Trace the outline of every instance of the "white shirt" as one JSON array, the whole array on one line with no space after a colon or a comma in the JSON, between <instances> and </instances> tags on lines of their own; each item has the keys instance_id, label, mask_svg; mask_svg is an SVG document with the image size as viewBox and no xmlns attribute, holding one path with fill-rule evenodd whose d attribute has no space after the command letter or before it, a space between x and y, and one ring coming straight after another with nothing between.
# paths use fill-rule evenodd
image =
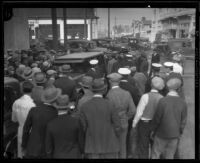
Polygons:
<instances>
[{"instance_id":1,"label":"white shirt","mask_svg":"<svg viewBox=\"0 0 200 163\"><path fill-rule=\"evenodd\" d=\"M112 89L119 88L119 86L112 86Z\"/></svg>"},{"instance_id":2,"label":"white shirt","mask_svg":"<svg viewBox=\"0 0 200 163\"><path fill-rule=\"evenodd\" d=\"M182 76L183 72L183 69L181 65L177 63L174 63L173 66L173 72L180 73Z\"/></svg>"},{"instance_id":3,"label":"white shirt","mask_svg":"<svg viewBox=\"0 0 200 163\"><path fill-rule=\"evenodd\" d=\"M100 94L96 94L92 97L98 97L102 98L103 96Z\"/></svg>"},{"instance_id":4,"label":"white shirt","mask_svg":"<svg viewBox=\"0 0 200 163\"><path fill-rule=\"evenodd\" d=\"M143 120L149 120L151 119L143 118L142 116L146 106L148 104L149 98L148 93L147 93L145 94L141 97L141 98L137 107L137 109L136 114L134 118L133 123L136 125L140 119ZM157 90L153 89L152 88L151 92L159 92Z\"/></svg>"},{"instance_id":5,"label":"white shirt","mask_svg":"<svg viewBox=\"0 0 200 163\"><path fill-rule=\"evenodd\" d=\"M172 90L171 89L167 95L170 96L179 96L177 92Z\"/></svg>"}]
</instances>

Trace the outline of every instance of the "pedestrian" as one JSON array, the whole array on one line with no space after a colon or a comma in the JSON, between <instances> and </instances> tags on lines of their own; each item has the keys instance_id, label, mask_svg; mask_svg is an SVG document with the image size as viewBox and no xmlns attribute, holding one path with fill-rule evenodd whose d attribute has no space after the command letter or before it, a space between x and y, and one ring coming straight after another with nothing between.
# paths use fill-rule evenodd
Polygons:
<instances>
[{"instance_id":1,"label":"pedestrian","mask_svg":"<svg viewBox=\"0 0 200 163\"><path fill-rule=\"evenodd\" d=\"M145 53L145 52L142 51L137 61L137 65L136 63L137 67L136 65L137 71L137 72L141 72L144 73L145 76L148 77L148 72L147 74L148 70L148 64L149 66L148 62L147 57Z\"/></svg>"},{"instance_id":2,"label":"pedestrian","mask_svg":"<svg viewBox=\"0 0 200 163\"><path fill-rule=\"evenodd\" d=\"M123 89L119 87L119 83L122 77L120 74L116 73L112 73L107 76L108 77L111 88L108 92L107 97L111 102L114 106L115 110L118 114L120 118L121 125L121 129L122 129L119 135L120 143L120 145L119 158L124 159L127 157L126 148L126 143L128 128L128 120L133 117L136 111L136 108L132 98L129 92L124 90Z\"/></svg>"},{"instance_id":3,"label":"pedestrian","mask_svg":"<svg viewBox=\"0 0 200 163\"><path fill-rule=\"evenodd\" d=\"M74 118L70 116L68 112L70 108L69 107L69 99L68 95L60 95L54 104L55 107L58 111L58 117L48 123L46 133L45 144L45 148L47 156L47 158L60 159L71 159L69 158L76 159L80 159L83 153L84 137L83 128L81 124L79 119Z\"/></svg>"},{"instance_id":4,"label":"pedestrian","mask_svg":"<svg viewBox=\"0 0 200 163\"><path fill-rule=\"evenodd\" d=\"M135 128L138 123L138 157L141 159L148 159L149 157L149 146L150 142L151 126L151 122L153 118L157 108L158 101L163 97L159 92L159 90L162 90L164 86L164 82L162 78L158 77L154 77L151 82L152 88L150 92L145 94L141 97L140 101L137 107L137 111L132 124L132 127Z\"/></svg>"},{"instance_id":5,"label":"pedestrian","mask_svg":"<svg viewBox=\"0 0 200 163\"><path fill-rule=\"evenodd\" d=\"M159 54L157 49L155 48L154 47L153 52L151 59L151 64L156 63L160 63L160 54Z\"/></svg>"},{"instance_id":6,"label":"pedestrian","mask_svg":"<svg viewBox=\"0 0 200 163\"><path fill-rule=\"evenodd\" d=\"M24 81L24 78L23 80L22 75L25 69L25 65L21 64L20 64L16 70L15 76L16 74L15 78L18 79L19 83L20 82Z\"/></svg>"},{"instance_id":7,"label":"pedestrian","mask_svg":"<svg viewBox=\"0 0 200 163\"><path fill-rule=\"evenodd\" d=\"M164 159L173 159L177 148L177 145L185 127L187 118L187 105L185 101L180 97L179 96L177 90L180 88L181 84L181 80L177 78L173 78L167 81L167 86L169 90L169 92L166 97L165 97L161 99L160 100L158 104L156 114L155 112L154 118L152 122L152 129L154 133L154 141L152 151L152 158L155 159L159 159L161 154L162 155Z\"/></svg>"},{"instance_id":8,"label":"pedestrian","mask_svg":"<svg viewBox=\"0 0 200 163\"><path fill-rule=\"evenodd\" d=\"M111 59L108 61L107 68L107 74L110 74L112 72L113 64L117 62L116 57L116 53L112 53L111 55Z\"/></svg>"},{"instance_id":9,"label":"pedestrian","mask_svg":"<svg viewBox=\"0 0 200 163\"><path fill-rule=\"evenodd\" d=\"M28 114L31 108L36 106L31 97L31 93L33 88L33 84L31 82L27 81L25 82L24 82L22 86L23 94L22 96L13 103L12 110L12 121L14 122L18 122L19 126L18 125L17 140L17 157L19 158L23 158L24 154L21 147L22 141L22 137L23 127Z\"/></svg>"},{"instance_id":10,"label":"pedestrian","mask_svg":"<svg viewBox=\"0 0 200 163\"><path fill-rule=\"evenodd\" d=\"M163 66L159 63L152 63L151 70L151 74L148 76L147 81L145 88L145 91L146 93L150 91L151 89L151 82L152 78L156 77L154 76L160 77L160 68Z\"/></svg>"},{"instance_id":11,"label":"pedestrian","mask_svg":"<svg viewBox=\"0 0 200 163\"><path fill-rule=\"evenodd\" d=\"M90 63L91 67L86 74L88 76L90 76L94 79L103 78L104 76L104 75L98 64L100 62L96 59L91 59L89 63Z\"/></svg>"},{"instance_id":12,"label":"pedestrian","mask_svg":"<svg viewBox=\"0 0 200 163\"><path fill-rule=\"evenodd\" d=\"M56 108L52 105L61 94L62 93L61 89L53 87L49 87L44 90L44 92L41 97L43 104L40 105L32 108L29 112L23 128L22 147L26 154L25 157L30 159L33 158L35 159L46 158L45 145L45 141L46 127L49 121L50 121L56 118L58 113Z\"/></svg>"},{"instance_id":13,"label":"pedestrian","mask_svg":"<svg viewBox=\"0 0 200 163\"><path fill-rule=\"evenodd\" d=\"M133 79L135 80L136 86L138 88L140 95L143 95L145 92L145 86L147 82L147 78L146 77L143 73L139 72L136 71L136 67L134 66L130 68Z\"/></svg>"},{"instance_id":14,"label":"pedestrian","mask_svg":"<svg viewBox=\"0 0 200 163\"><path fill-rule=\"evenodd\" d=\"M42 72L38 72L36 73L35 73L33 77L34 87L32 91L32 96L31 96L34 101L36 104L36 105L40 105L42 102L41 97L44 91L44 89L47 79L46 80L46 75Z\"/></svg>"},{"instance_id":15,"label":"pedestrian","mask_svg":"<svg viewBox=\"0 0 200 163\"><path fill-rule=\"evenodd\" d=\"M82 105L80 109L80 115L81 121L83 125L85 133L85 146L84 151L86 155L87 158L98 159L118 158L119 147L119 143L117 135L119 134L120 128L120 123L119 118L113 106L108 99L103 99L103 95L106 91L106 86L103 79L95 79L93 82L92 86L92 90L94 94L93 98Z\"/></svg>"},{"instance_id":16,"label":"pedestrian","mask_svg":"<svg viewBox=\"0 0 200 163\"><path fill-rule=\"evenodd\" d=\"M45 60L42 65L41 70L45 73L49 70L51 69L51 65L50 62Z\"/></svg>"},{"instance_id":17,"label":"pedestrian","mask_svg":"<svg viewBox=\"0 0 200 163\"><path fill-rule=\"evenodd\" d=\"M59 72L60 70L60 78L56 79L54 83L54 86L61 89L63 94L67 94L69 97L71 102L72 101L76 101L77 95L76 88L76 84L74 80L72 80L72 79L69 75L69 74L71 71L71 66L66 64L66 65L61 66Z\"/></svg>"},{"instance_id":18,"label":"pedestrian","mask_svg":"<svg viewBox=\"0 0 200 163\"><path fill-rule=\"evenodd\" d=\"M51 69L46 72L47 76L47 80L45 88L46 87L53 85L56 79L57 73L55 70Z\"/></svg>"},{"instance_id":19,"label":"pedestrian","mask_svg":"<svg viewBox=\"0 0 200 163\"><path fill-rule=\"evenodd\" d=\"M80 84L82 89L84 93L84 94L79 100L77 106L77 110L80 111L80 108L83 104L91 99L92 99L93 95L94 95L91 89L93 80L93 78L89 76L84 76L83 78L82 76L82 81L78 84Z\"/></svg>"},{"instance_id":20,"label":"pedestrian","mask_svg":"<svg viewBox=\"0 0 200 163\"><path fill-rule=\"evenodd\" d=\"M181 73L179 74L183 75L183 67L181 65L181 58L179 56L175 55L173 58L174 63L173 66L173 72L177 73Z\"/></svg>"}]
</instances>

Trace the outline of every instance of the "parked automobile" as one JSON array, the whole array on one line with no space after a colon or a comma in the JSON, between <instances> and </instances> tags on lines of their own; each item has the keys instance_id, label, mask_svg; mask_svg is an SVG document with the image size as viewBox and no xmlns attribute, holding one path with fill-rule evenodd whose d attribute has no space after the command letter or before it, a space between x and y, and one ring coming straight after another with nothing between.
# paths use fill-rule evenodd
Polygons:
<instances>
[{"instance_id":1,"label":"parked automobile","mask_svg":"<svg viewBox=\"0 0 200 163\"><path fill-rule=\"evenodd\" d=\"M12 118L12 106L15 100L19 98L21 96L20 91L20 86L19 82L15 79L10 77L4 77L4 104L3 109L4 107L3 114L4 112L3 130L3 138L4 156L7 157L12 158L16 158L17 156L17 133L18 123L14 123L11 118Z\"/></svg>"},{"instance_id":2,"label":"parked automobile","mask_svg":"<svg viewBox=\"0 0 200 163\"><path fill-rule=\"evenodd\" d=\"M92 41L96 42L97 47L109 48L108 47L110 46L112 39L105 38L102 38L98 39L93 39Z\"/></svg>"},{"instance_id":3,"label":"parked automobile","mask_svg":"<svg viewBox=\"0 0 200 163\"><path fill-rule=\"evenodd\" d=\"M77 39L75 40L68 40L67 43L71 53L82 52L99 52L103 51L103 52L107 50L107 48L97 47L96 43L94 41L82 40Z\"/></svg>"}]
</instances>

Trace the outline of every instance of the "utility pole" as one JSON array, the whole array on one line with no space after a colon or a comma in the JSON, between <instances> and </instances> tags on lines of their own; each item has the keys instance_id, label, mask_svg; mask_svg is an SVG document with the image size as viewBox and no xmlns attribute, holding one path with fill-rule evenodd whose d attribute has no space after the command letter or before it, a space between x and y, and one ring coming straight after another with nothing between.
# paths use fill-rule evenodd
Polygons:
<instances>
[{"instance_id":1,"label":"utility pole","mask_svg":"<svg viewBox=\"0 0 200 163\"><path fill-rule=\"evenodd\" d=\"M87 39L87 21L86 23L87 17L87 8L85 8L84 19L84 38Z\"/></svg>"},{"instance_id":2,"label":"utility pole","mask_svg":"<svg viewBox=\"0 0 200 163\"><path fill-rule=\"evenodd\" d=\"M64 46L66 50L67 47L67 19L66 12L66 8L63 8L63 18L64 32Z\"/></svg>"},{"instance_id":3,"label":"utility pole","mask_svg":"<svg viewBox=\"0 0 200 163\"><path fill-rule=\"evenodd\" d=\"M114 31L114 38L115 38L116 26L116 15L115 18L115 24L114 28L115 26Z\"/></svg>"},{"instance_id":4,"label":"utility pole","mask_svg":"<svg viewBox=\"0 0 200 163\"><path fill-rule=\"evenodd\" d=\"M108 8L108 38L110 38L110 8Z\"/></svg>"},{"instance_id":5,"label":"utility pole","mask_svg":"<svg viewBox=\"0 0 200 163\"><path fill-rule=\"evenodd\" d=\"M53 40L53 49L57 51L58 49L58 40L57 25L57 13L56 8L52 8L51 11L52 24L52 28Z\"/></svg>"}]
</instances>

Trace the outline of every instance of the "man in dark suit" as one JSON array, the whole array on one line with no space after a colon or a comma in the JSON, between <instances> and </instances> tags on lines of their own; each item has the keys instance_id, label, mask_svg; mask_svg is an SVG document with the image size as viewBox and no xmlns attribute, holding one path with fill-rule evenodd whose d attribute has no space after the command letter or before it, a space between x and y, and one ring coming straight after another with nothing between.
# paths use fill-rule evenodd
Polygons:
<instances>
[{"instance_id":1,"label":"man in dark suit","mask_svg":"<svg viewBox=\"0 0 200 163\"><path fill-rule=\"evenodd\" d=\"M128 81L129 76L131 72L128 68L120 68L117 72L123 76L119 84L120 87L125 90L129 92L131 95L133 99L133 101L136 107L138 105L140 98L140 94L138 88L130 83L130 81ZM133 117L133 116L128 120L128 124L127 141L127 154L129 158L129 155L132 155L131 150L132 146L131 148L131 144L130 142L132 141L130 136L131 130L132 126L131 128Z\"/></svg>"},{"instance_id":2,"label":"man in dark suit","mask_svg":"<svg viewBox=\"0 0 200 163\"><path fill-rule=\"evenodd\" d=\"M55 107L51 104L61 95L61 90L57 88L53 87L50 87L45 89L43 94L42 94L41 98L44 103L38 106L32 108L29 112L23 128L22 144L22 148L25 153L25 157L28 158L37 158L37 159L46 157L45 148L45 141L46 127L48 122L53 119L57 117L57 111Z\"/></svg>"},{"instance_id":3,"label":"man in dark suit","mask_svg":"<svg viewBox=\"0 0 200 163\"><path fill-rule=\"evenodd\" d=\"M69 97L71 102L72 101L76 101L77 95L76 89L76 85L75 81L73 81L70 77L69 75L68 77L68 73L71 72L71 68L70 65L62 65L64 66L60 67L60 78L56 79L54 83L54 85L56 88L60 88L62 90L62 94L67 94Z\"/></svg>"},{"instance_id":4,"label":"man in dark suit","mask_svg":"<svg viewBox=\"0 0 200 163\"><path fill-rule=\"evenodd\" d=\"M90 60L90 65L93 67L90 68L86 74L88 76L90 76L94 79L103 78L104 77L104 73L98 64L99 61L96 59L92 59L94 60Z\"/></svg>"},{"instance_id":5,"label":"man in dark suit","mask_svg":"<svg viewBox=\"0 0 200 163\"><path fill-rule=\"evenodd\" d=\"M77 158L81 158L81 155L83 152L84 139L83 130L79 119L72 117L68 114L68 110L70 109L69 104L69 99L68 95L61 95L56 101L54 104L58 111L58 117L48 123L46 132L45 147L48 159L49 158L62 159Z\"/></svg>"},{"instance_id":6,"label":"man in dark suit","mask_svg":"<svg viewBox=\"0 0 200 163\"><path fill-rule=\"evenodd\" d=\"M92 90L94 94L93 98L85 103L80 107L80 118L84 128L85 134L85 147L84 151L88 158L104 159L109 158L118 158L119 146L119 142L117 136L119 134L120 128L120 123L119 118L113 106L109 100L103 98L103 94L104 94L106 90L106 86L103 80L101 79L95 79L93 82L92 86Z\"/></svg>"}]
</instances>

